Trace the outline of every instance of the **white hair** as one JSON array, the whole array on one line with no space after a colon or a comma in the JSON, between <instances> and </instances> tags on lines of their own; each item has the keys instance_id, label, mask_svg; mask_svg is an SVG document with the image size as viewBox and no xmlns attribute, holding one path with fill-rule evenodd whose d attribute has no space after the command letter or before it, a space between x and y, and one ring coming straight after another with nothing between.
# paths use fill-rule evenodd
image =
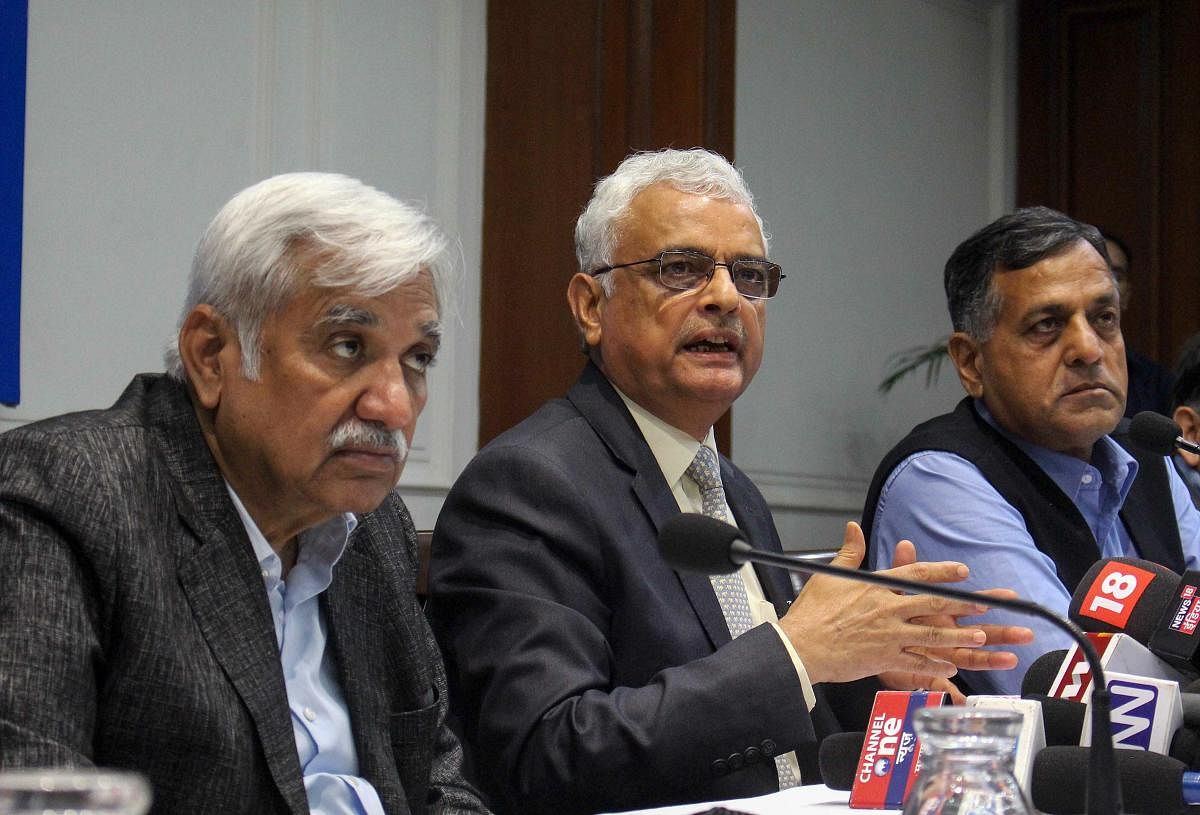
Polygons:
<instances>
[{"instance_id":1,"label":"white hair","mask_svg":"<svg viewBox=\"0 0 1200 815\"><path fill-rule=\"evenodd\" d=\"M433 219L417 207L400 201L356 179L337 174L308 172L277 175L244 189L223 206L205 230L194 255L187 296L178 327L197 304L209 304L235 327L241 347L243 375L257 380L262 327L266 319L285 307L303 287L346 288L359 296L376 297L388 293L423 272L429 272L440 309L447 306L453 291L454 266L450 253L450 241ZM176 336L164 354L168 374L181 381L185 379Z\"/></svg>"},{"instance_id":2,"label":"white hair","mask_svg":"<svg viewBox=\"0 0 1200 815\"><path fill-rule=\"evenodd\" d=\"M758 223L765 251L769 237L762 220L755 209L753 198L740 171L719 154L700 148L686 150L672 149L635 153L625 158L613 173L598 182L588 203L576 222L575 249L579 270L586 273L611 264L622 218L636 196L650 186L663 183L681 192L731 201L749 208ZM610 295L609 275L600 275L600 281Z\"/></svg>"}]
</instances>

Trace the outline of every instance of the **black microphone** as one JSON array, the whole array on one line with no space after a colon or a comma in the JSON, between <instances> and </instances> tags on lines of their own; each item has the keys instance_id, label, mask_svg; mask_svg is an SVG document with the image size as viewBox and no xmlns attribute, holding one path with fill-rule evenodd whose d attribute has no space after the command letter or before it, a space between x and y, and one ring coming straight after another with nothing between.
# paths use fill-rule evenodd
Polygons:
<instances>
[{"instance_id":1,"label":"black microphone","mask_svg":"<svg viewBox=\"0 0 1200 815\"><path fill-rule=\"evenodd\" d=\"M1200 773L1189 772L1181 761L1160 754L1138 750L1118 749L1116 753L1121 786L1127 791L1130 812L1164 815L1186 811L1190 805L1200 804ZM1045 748L1035 756L1031 794L1033 806L1047 815L1071 815L1079 812L1079 802L1085 794L1089 768L1094 755L1088 748L1057 746Z\"/></svg>"},{"instance_id":2,"label":"black microphone","mask_svg":"<svg viewBox=\"0 0 1200 815\"><path fill-rule=\"evenodd\" d=\"M1080 741L1088 705L1082 703L1038 694L1032 694L1021 697L1038 701L1041 706L1046 746L1062 745L1078 746Z\"/></svg>"},{"instance_id":3,"label":"black microphone","mask_svg":"<svg viewBox=\"0 0 1200 815\"><path fill-rule=\"evenodd\" d=\"M1164 455L1170 455L1176 447L1200 456L1200 446L1184 438L1180 426L1170 418L1159 413L1144 411L1135 415L1130 422L1129 435L1132 441L1147 451Z\"/></svg>"},{"instance_id":4,"label":"black microphone","mask_svg":"<svg viewBox=\"0 0 1200 815\"><path fill-rule=\"evenodd\" d=\"M1069 608L1069 617L1086 631L1127 634L1177 669L1194 674L1200 667L1200 572L1190 570L1181 575L1150 561L1123 557L1096 561L1077 586Z\"/></svg>"},{"instance_id":5,"label":"black microphone","mask_svg":"<svg viewBox=\"0 0 1200 815\"><path fill-rule=\"evenodd\" d=\"M1091 667L1093 678L1091 739L1094 746L1086 802L1088 815L1118 815L1121 811L1121 790L1113 755L1111 727L1111 700L1099 655L1090 641L1077 625L1032 602L1002 597L982 597L978 594L937 584L926 584L859 569L848 569L820 562L802 560L779 553L756 549L746 542L737 528L710 517L694 513L682 513L667 521L660 530L659 545L666 561L676 569L714 574L734 573L747 561L782 567L787 570L829 575L853 581L869 583L912 594L923 594L1003 608L1038 617L1066 632L1078 645Z\"/></svg>"},{"instance_id":6,"label":"black microphone","mask_svg":"<svg viewBox=\"0 0 1200 815\"><path fill-rule=\"evenodd\" d=\"M1043 695L1032 694L1022 697L1038 701L1041 705L1046 746L1079 746L1087 709L1087 704ZM1200 769L1197 765L1200 760L1200 733L1196 729L1197 706L1193 703L1191 714L1185 713L1185 723L1172 736L1167 755L1186 763L1191 770ZM1185 711L1189 708L1185 702Z\"/></svg>"},{"instance_id":7,"label":"black microphone","mask_svg":"<svg viewBox=\"0 0 1200 815\"><path fill-rule=\"evenodd\" d=\"M858 764L866 734L862 731L835 733L825 737L820 743L818 751L818 764L824 784L832 790L851 791L858 769Z\"/></svg>"},{"instance_id":8,"label":"black microphone","mask_svg":"<svg viewBox=\"0 0 1200 815\"><path fill-rule=\"evenodd\" d=\"M1068 653L1068 649L1058 649L1042 655L1034 660L1027 669L1021 685L1021 693L1023 697L1033 695L1044 695L1048 694Z\"/></svg>"}]
</instances>

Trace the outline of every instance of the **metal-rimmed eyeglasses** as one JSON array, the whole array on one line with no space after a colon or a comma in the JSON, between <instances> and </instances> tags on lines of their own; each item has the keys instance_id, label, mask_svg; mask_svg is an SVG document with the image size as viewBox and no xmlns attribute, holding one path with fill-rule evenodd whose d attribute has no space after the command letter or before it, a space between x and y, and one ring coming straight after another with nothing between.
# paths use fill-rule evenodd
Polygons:
<instances>
[{"instance_id":1,"label":"metal-rimmed eyeglasses","mask_svg":"<svg viewBox=\"0 0 1200 815\"><path fill-rule=\"evenodd\" d=\"M590 272L592 277L617 269L651 263L658 263L658 280L665 288L681 291L689 291L703 288L712 278L718 265L726 268L737 291L743 296L754 299L769 299L776 295L781 280L785 278L779 265L765 260L742 259L727 263L719 263L713 258L703 253L689 250L666 250L656 257L598 268Z\"/></svg>"}]
</instances>

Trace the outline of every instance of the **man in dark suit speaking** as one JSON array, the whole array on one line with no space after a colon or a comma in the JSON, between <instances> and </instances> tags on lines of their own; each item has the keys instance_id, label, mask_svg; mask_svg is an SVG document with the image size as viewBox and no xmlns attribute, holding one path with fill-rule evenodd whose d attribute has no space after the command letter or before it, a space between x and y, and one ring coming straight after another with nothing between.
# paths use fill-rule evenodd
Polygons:
<instances>
[{"instance_id":1,"label":"man in dark suit speaking","mask_svg":"<svg viewBox=\"0 0 1200 815\"><path fill-rule=\"evenodd\" d=\"M814 686L896 670L890 681L911 684L915 673L944 680L957 666L1003 668L1013 657L966 647L1024 638L1026 630L957 626L954 616L979 610L833 579L812 578L794 603L786 574L766 567L719 579L671 570L655 545L660 527L684 508L733 521L756 547L781 549L766 501L741 471L716 453L712 426L749 384L762 359L767 302L781 286L781 269L767 259L766 239L739 171L706 150L634 154L598 185L575 230L579 267L568 286L568 300L589 360L576 386L483 449L452 488L435 528L429 610L450 669L453 693L482 783L496 808L513 813L583 813L762 794L817 777L816 740L839 726ZM959 564L908 563L895 574L932 582L959 580L967 573ZM837 563L856 568L866 548L859 529L850 524Z\"/></svg>"},{"instance_id":2,"label":"man in dark suit speaking","mask_svg":"<svg viewBox=\"0 0 1200 815\"><path fill-rule=\"evenodd\" d=\"M152 783L156 811L165 813L486 812L460 771L461 749L446 725L445 678L435 644L414 597L415 535L408 512L393 491L426 398L426 373L437 352L448 265L445 236L425 214L351 178L301 172L269 179L239 193L217 214L199 243L168 375L138 375L111 409L54 417L0 435L0 768L94 764L138 770Z\"/></svg>"}]
</instances>

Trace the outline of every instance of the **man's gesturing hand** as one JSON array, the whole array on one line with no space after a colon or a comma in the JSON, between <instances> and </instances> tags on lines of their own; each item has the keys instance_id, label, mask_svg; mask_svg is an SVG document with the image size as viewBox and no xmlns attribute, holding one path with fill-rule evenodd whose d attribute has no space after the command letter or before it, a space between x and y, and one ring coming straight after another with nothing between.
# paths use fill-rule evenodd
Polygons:
<instances>
[{"instance_id":1,"label":"man's gesturing hand","mask_svg":"<svg viewBox=\"0 0 1200 815\"><path fill-rule=\"evenodd\" d=\"M899 594L885 588L826 575L812 576L779 624L802 660L811 682L849 681L887 671L900 671L935 677L948 677L957 673L956 665L945 656L963 653L956 649L973 649L987 643L987 633L980 626L959 626L958 617L982 614L986 609L985 603L967 603L929 596ZM913 562L881 573L922 583L946 583L962 581L969 574L966 565L954 562ZM846 568L859 568L867 548L859 525L848 523L841 549L831 563Z\"/></svg>"}]
</instances>

